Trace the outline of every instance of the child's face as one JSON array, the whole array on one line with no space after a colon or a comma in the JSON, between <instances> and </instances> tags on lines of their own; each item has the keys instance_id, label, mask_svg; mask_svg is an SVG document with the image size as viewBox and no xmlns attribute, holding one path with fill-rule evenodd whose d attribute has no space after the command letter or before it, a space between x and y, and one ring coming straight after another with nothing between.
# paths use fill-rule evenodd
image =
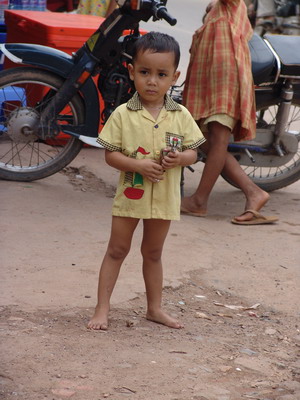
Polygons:
<instances>
[{"instance_id":1,"label":"child's face","mask_svg":"<svg viewBox=\"0 0 300 400\"><path fill-rule=\"evenodd\" d=\"M179 76L180 72L176 70L174 64L175 56L173 52L159 53L155 53L148 51L138 53L135 60L134 65L128 65L130 78L134 81L135 87L141 98L146 104L155 106L163 103L165 95L170 87L175 84Z\"/></svg>"}]
</instances>

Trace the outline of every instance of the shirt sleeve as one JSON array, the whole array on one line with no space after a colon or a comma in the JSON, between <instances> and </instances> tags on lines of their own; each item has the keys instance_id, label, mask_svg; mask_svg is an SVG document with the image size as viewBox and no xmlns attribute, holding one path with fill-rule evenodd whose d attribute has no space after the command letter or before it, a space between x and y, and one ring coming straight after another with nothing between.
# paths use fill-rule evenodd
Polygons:
<instances>
[{"instance_id":1,"label":"shirt sleeve","mask_svg":"<svg viewBox=\"0 0 300 400\"><path fill-rule=\"evenodd\" d=\"M182 106L182 111L184 116L183 120L184 134L184 138L182 148L183 151L189 149L195 149L202 145L206 140L203 135L202 132L190 113L186 108Z\"/></svg>"},{"instance_id":2,"label":"shirt sleeve","mask_svg":"<svg viewBox=\"0 0 300 400\"><path fill-rule=\"evenodd\" d=\"M110 151L117 151L122 152L122 125L121 121L120 110L117 108L110 116L99 134L97 141L102 146L106 149Z\"/></svg>"}]
</instances>

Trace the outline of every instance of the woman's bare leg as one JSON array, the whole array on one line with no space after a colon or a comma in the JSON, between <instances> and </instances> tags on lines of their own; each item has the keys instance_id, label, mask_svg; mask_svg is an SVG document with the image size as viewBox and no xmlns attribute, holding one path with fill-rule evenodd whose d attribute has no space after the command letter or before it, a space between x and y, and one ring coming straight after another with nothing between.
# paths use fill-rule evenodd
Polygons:
<instances>
[{"instance_id":1,"label":"woman's bare leg","mask_svg":"<svg viewBox=\"0 0 300 400\"><path fill-rule=\"evenodd\" d=\"M161 306L162 300L163 274L162 264L162 260L161 260L163 247L170 225L170 221L166 220L159 220L152 219L148 220L144 220L144 226L143 239L141 247L141 251L143 258L143 274L145 283L147 299L147 310L146 319L174 328L183 328L183 325L176 319L172 317L162 310Z\"/></svg>"},{"instance_id":2,"label":"woman's bare leg","mask_svg":"<svg viewBox=\"0 0 300 400\"><path fill-rule=\"evenodd\" d=\"M183 208L192 212L205 215L207 211L208 202L209 196L219 176L225 165L228 153L227 150L230 134L230 129L216 122L211 122L209 125L209 133L206 137L208 143L203 146L204 151L207 151L207 156L200 182L195 192L192 196L183 198L182 203Z\"/></svg>"},{"instance_id":3,"label":"woman's bare leg","mask_svg":"<svg viewBox=\"0 0 300 400\"><path fill-rule=\"evenodd\" d=\"M112 221L111 234L109 244L100 269L98 287L98 300L93 317L88 324L88 329L101 330L106 330L108 327L108 315L110 307L110 299L119 274L120 268L130 249L132 237L139 220L134 218L118 217L113 216Z\"/></svg>"},{"instance_id":4,"label":"woman's bare leg","mask_svg":"<svg viewBox=\"0 0 300 400\"><path fill-rule=\"evenodd\" d=\"M207 151L207 158L199 185L195 192L191 197L187 197L182 200L183 207L189 211L206 214L209 196L214 185L219 175L224 172L231 181L242 190L246 197L245 210L250 209L258 211L264 206L269 199L269 194L261 189L256 185L252 181L243 170L238 162L227 150L230 134L230 130L224 126L216 122L209 123L209 133L207 136L208 142L202 150ZM249 220L254 216L250 213L247 213L235 218L238 221Z\"/></svg>"},{"instance_id":5,"label":"woman's bare leg","mask_svg":"<svg viewBox=\"0 0 300 400\"><path fill-rule=\"evenodd\" d=\"M241 167L237 160L229 152L225 164L223 171L226 176L240 188L246 197L246 201L244 210L253 210L258 211L266 204L269 199L270 195L266 192L257 186L247 175ZM251 220L253 217L253 213L246 213L242 215L235 217L236 220L241 221Z\"/></svg>"}]
</instances>

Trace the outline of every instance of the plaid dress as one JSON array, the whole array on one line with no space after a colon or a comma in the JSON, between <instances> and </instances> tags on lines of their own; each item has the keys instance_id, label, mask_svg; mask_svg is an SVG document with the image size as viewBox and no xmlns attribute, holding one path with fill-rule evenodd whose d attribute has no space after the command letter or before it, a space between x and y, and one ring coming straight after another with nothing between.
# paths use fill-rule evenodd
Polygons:
<instances>
[{"instance_id":1,"label":"plaid dress","mask_svg":"<svg viewBox=\"0 0 300 400\"><path fill-rule=\"evenodd\" d=\"M95 15L101 17L105 17L109 6L110 2L109 0L81 0L79 1L78 10L78 14L91 15Z\"/></svg>"},{"instance_id":2,"label":"plaid dress","mask_svg":"<svg viewBox=\"0 0 300 400\"><path fill-rule=\"evenodd\" d=\"M233 131L235 141L252 139L255 135L255 126L256 122L254 89L251 68L251 62L248 42L252 35L252 29L248 19L246 7L243 0L219 0L208 13L204 25L195 32L190 51L190 59L183 97L183 103L189 110L196 121L217 114L226 114L238 121Z\"/></svg>"}]
</instances>

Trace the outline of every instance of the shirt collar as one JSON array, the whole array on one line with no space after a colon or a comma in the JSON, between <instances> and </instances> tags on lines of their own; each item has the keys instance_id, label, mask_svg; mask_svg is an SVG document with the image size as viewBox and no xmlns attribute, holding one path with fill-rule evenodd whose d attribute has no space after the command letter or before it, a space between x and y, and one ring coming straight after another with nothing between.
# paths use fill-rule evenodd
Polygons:
<instances>
[{"instance_id":1,"label":"shirt collar","mask_svg":"<svg viewBox=\"0 0 300 400\"><path fill-rule=\"evenodd\" d=\"M131 99L127 102L127 108L134 111L141 110L143 109L142 103L139 96L137 92L135 92ZM181 111L181 108L179 104L172 99L169 95L165 95L165 100L164 105L167 111Z\"/></svg>"}]
</instances>

